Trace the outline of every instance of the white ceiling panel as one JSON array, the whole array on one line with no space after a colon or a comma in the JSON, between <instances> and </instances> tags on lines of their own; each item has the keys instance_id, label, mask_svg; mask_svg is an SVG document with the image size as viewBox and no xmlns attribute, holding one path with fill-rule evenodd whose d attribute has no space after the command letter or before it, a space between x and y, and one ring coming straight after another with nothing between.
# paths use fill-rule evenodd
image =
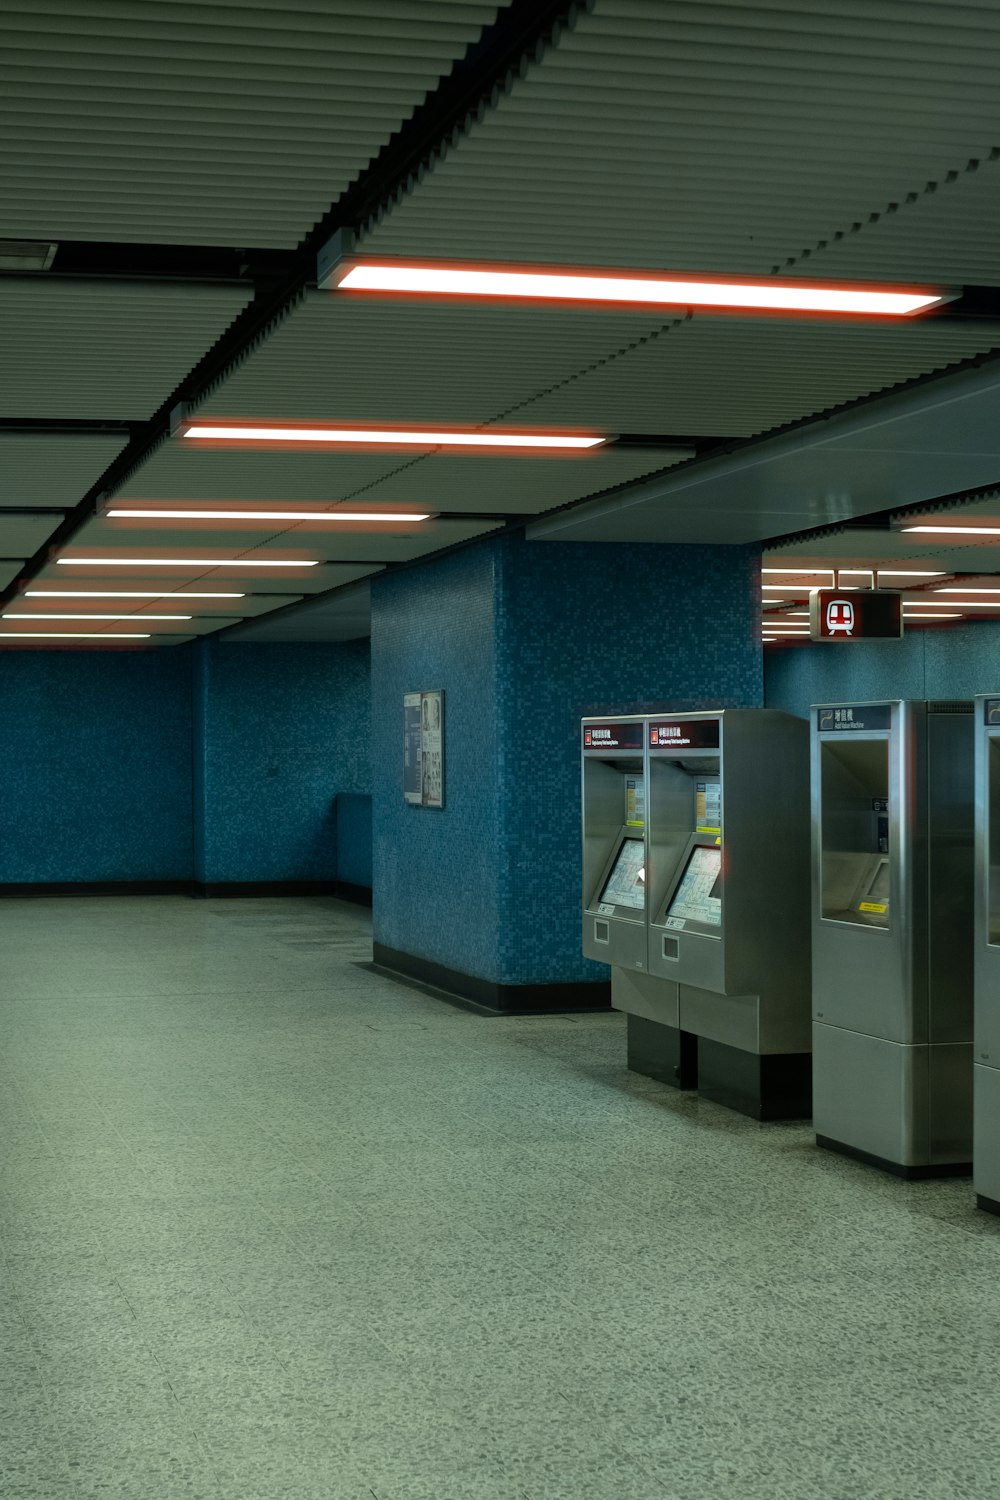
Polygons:
<instances>
[{"instance_id":1,"label":"white ceiling panel","mask_svg":"<svg viewBox=\"0 0 1000 1500\"><path fill-rule=\"evenodd\" d=\"M5 588L15 579L22 568L23 564L21 561L13 561L0 559L0 588Z\"/></svg>"},{"instance_id":2,"label":"white ceiling panel","mask_svg":"<svg viewBox=\"0 0 1000 1500\"><path fill-rule=\"evenodd\" d=\"M371 619L370 584L364 582L341 589L326 597L306 603L288 612L235 628L222 638L227 643L274 641L344 641L360 639L369 636Z\"/></svg>"},{"instance_id":3,"label":"white ceiling panel","mask_svg":"<svg viewBox=\"0 0 1000 1500\"><path fill-rule=\"evenodd\" d=\"M0 365L0 415L5 417L92 418L108 420L137 420L149 418L249 301L249 289L158 285L143 283L0 278L0 325L3 329L4 357Z\"/></svg>"},{"instance_id":4,"label":"white ceiling panel","mask_svg":"<svg viewBox=\"0 0 1000 1500\"><path fill-rule=\"evenodd\" d=\"M125 446L128 438L123 434L94 435L0 433L0 507L53 507L73 509Z\"/></svg>"},{"instance_id":5,"label":"white ceiling panel","mask_svg":"<svg viewBox=\"0 0 1000 1500\"><path fill-rule=\"evenodd\" d=\"M19 556L30 557L41 547L62 520L62 516L58 514L13 515L0 512L0 556Z\"/></svg>"},{"instance_id":6,"label":"white ceiling panel","mask_svg":"<svg viewBox=\"0 0 1000 1500\"><path fill-rule=\"evenodd\" d=\"M497 6L475 0L295 0L286 5L215 0L195 5L168 0L8 0L3 11L0 87L4 98L4 128L0 162L3 235L13 236L293 247L496 15Z\"/></svg>"}]
</instances>

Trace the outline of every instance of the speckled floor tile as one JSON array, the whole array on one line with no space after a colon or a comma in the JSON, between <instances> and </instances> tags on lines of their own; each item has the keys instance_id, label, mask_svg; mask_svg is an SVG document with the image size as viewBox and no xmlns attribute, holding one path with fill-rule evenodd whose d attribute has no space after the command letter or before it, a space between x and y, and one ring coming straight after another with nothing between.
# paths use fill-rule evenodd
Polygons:
<instances>
[{"instance_id":1,"label":"speckled floor tile","mask_svg":"<svg viewBox=\"0 0 1000 1500\"><path fill-rule=\"evenodd\" d=\"M626 1072L621 1016L480 1019L356 966L368 953L368 915L328 899L198 902L171 898L4 902L9 962L0 1035L0 1493L23 1500L120 1495L135 1500L689 1500L994 1500L1000 1445L993 1437L1000 1383L1000 1223L976 1213L968 1182L906 1184L817 1149L805 1125L764 1126Z\"/></svg>"}]
</instances>

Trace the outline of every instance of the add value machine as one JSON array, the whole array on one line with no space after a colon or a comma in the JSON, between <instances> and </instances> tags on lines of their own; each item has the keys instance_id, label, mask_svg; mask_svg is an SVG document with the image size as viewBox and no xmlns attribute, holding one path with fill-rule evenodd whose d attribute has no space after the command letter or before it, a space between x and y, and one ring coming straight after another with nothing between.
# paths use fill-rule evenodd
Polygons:
<instances>
[{"instance_id":1,"label":"add value machine","mask_svg":"<svg viewBox=\"0 0 1000 1500\"><path fill-rule=\"evenodd\" d=\"M808 725L802 720L770 710L725 710L651 716L643 721L583 721L584 799L584 950L612 965L612 1005L627 1013L629 1067L712 1098L759 1118L794 1118L809 1114ZM635 801L630 784L641 775L644 817L628 818ZM623 755L624 740L635 755L635 724L641 725L642 766ZM615 744L601 752L594 736L610 734Z\"/></svg>"},{"instance_id":2,"label":"add value machine","mask_svg":"<svg viewBox=\"0 0 1000 1500\"><path fill-rule=\"evenodd\" d=\"M979 1207L1000 1215L1000 695L989 695L976 698L976 857L975 942L973 1179Z\"/></svg>"},{"instance_id":3,"label":"add value machine","mask_svg":"<svg viewBox=\"0 0 1000 1500\"><path fill-rule=\"evenodd\" d=\"M816 706L812 711L813 883L813 1099L817 1142L911 1177L967 1171L972 1151L973 718L971 702L894 701Z\"/></svg>"}]
</instances>

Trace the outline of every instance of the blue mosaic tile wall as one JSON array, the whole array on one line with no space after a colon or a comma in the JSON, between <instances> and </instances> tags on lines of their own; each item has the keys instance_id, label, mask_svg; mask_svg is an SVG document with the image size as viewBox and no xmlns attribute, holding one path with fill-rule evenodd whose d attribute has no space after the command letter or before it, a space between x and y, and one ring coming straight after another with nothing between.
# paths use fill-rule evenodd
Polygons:
<instances>
[{"instance_id":1,"label":"blue mosaic tile wall","mask_svg":"<svg viewBox=\"0 0 1000 1500\"><path fill-rule=\"evenodd\" d=\"M601 980L608 971L580 954L580 881L579 718L586 713L644 707L755 706L763 700L756 549L531 543L512 535L491 540L426 566L373 581L373 734L377 752L374 782L374 869L376 940L386 945L500 984ZM401 788L402 699L404 692L437 687L445 688L447 807L443 812L405 807Z\"/></svg>"},{"instance_id":2,"label":"blue mosaic tile wall","mask_svg":"<svg viewBox=\"0 0 1000 1500\"><path fill-rule=\"evenodd\" d=\"M189 880L192 866L191 657L184 648L154 652L4 651L0 656L0 883Z\"/></svg>"},{"instance_id":3,"label":"blue mosaic tile wall","mask_svg":"<svg viewBox=\"0 0 1000 1500\"><path fill-rule=\"evenodd\" d=\"M499 791L496 770L497 699L496 620L498 557L495 545L487 543L372 582L373 883L376 942L483 979L497 978L497 920L500 876ZM402 793L402 698L409 691L445 689L445 807L439 810L406 805Z\"/></svg>"},{"instance_id":4,"label":"blue mosaic tile wall","mask_svg":"<svg viewBox=\"0 0 1000 1500\"><path fill-rule=\"evenodd\" d=\"M370 790L371 750L368 642L251 644L205 641L196 644L196 878L210 883L337 879L336 794L366 793ZM352 863L354 873L368 864L364 848Z\"/></svg>"},{"instance_id":5,"label":"blue mosaic tile wall","mask_svg":"<svg viewBox=\"0 0 1000 1500\"><path fill-rule=\"evenodd\" d=\"M968 697L981 692L1000 691L1000 622L984 620L945 629L911 629L901 641L846 644L822 644L775 649L765 652L765 688L767 705L807 717L811 704L836 700L859 701L887 698L943 699Z\"/></svg>"}]
</instances>

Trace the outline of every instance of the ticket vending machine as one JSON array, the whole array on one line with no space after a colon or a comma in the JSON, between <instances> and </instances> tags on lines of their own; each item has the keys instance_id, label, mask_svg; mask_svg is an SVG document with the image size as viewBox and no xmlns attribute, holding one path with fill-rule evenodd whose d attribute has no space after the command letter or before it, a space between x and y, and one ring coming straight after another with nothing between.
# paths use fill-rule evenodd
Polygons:
<instances>
[{"instance_id":1,"label":"ticket vending machine","mask_svg":"<svg viewBox=\"0 0 1000 1500\"><path fill-rule=\"evenodd\" d=\"M633 973L647 972L646 909L646 826L645 719L639 716L616 718L585 719L581 721L583 834L583 950L586 956Z\"/></svg>"},{"instance_id":2,"label":"ticket vending machine","mask_svg":"<svg viewBox=\"0 0 1000 1500\"><path fill-rule=\"evenodd\" d=\"M762 1119L794 1118L809 1114L808 726L803 720L774 711L754 709L656 715L646 725L648 828L648 976L612 972L612 1004L627 1013L630 1068L683 1086L697 1086L701 1095Z\"/></svg>"},{"instance_id":3,"label":"ticket vending machine","mask_svg":"<svg viewBox=\"0 0 1000 1500\"><path fill-rule=\"evenodd\" d=\"M979 1207L1000 1215L1000 694L976 698L976 731L975 856L976 869L974 991L974 1069L973 1181Z\"/></svg>"},{"instance_id":4,"label":"ticket vending machine","mask_svg":"<svg viewBox=\"0 0 1000 1500\"><path fill-rule=\"evenodd\" d=\"M812 713L813 883L813 1118L819 1144L865 1159L906 1177L954 1174L969 1170L972 1131L973 707L971 702L894 701L814 706Z\"/></svg>"}]
</instances>

